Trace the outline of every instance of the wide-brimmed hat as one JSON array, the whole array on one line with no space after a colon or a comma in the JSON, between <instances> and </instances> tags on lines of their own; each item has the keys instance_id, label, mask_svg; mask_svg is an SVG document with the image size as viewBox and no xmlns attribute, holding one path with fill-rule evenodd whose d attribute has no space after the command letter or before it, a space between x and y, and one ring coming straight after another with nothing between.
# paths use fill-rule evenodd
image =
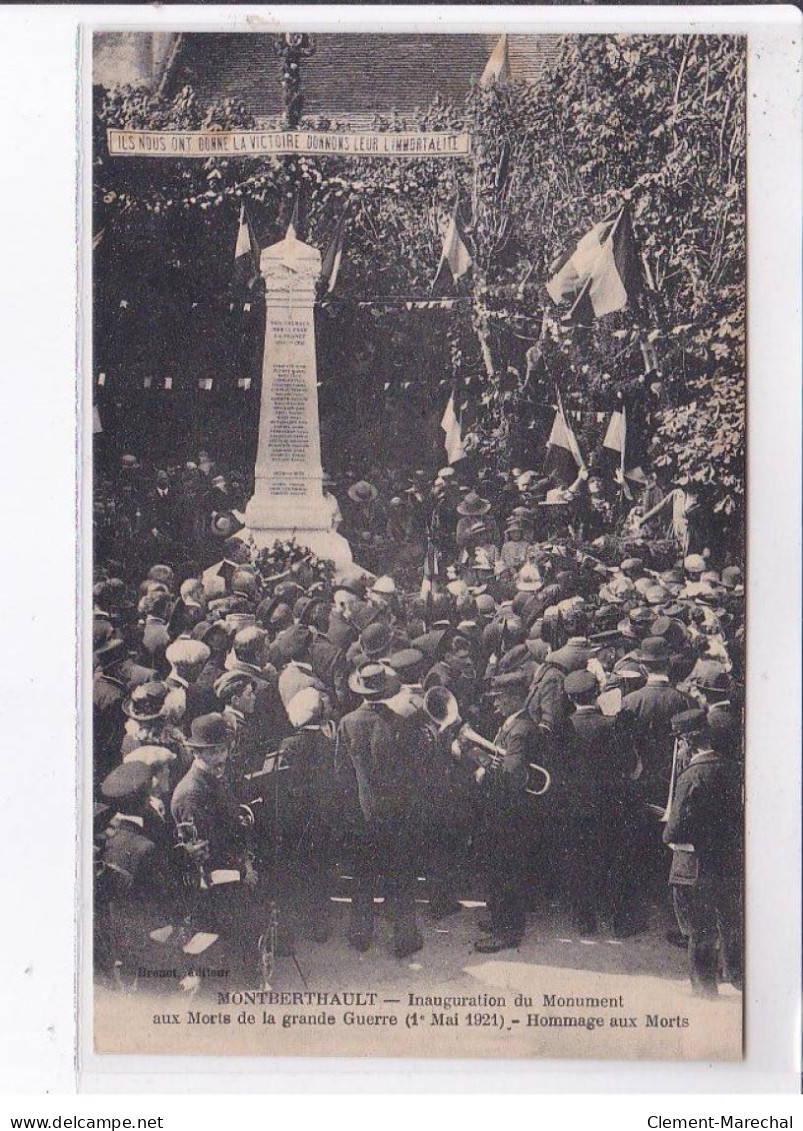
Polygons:
<instances>
[{"instance_id":1,"label":"wide-brimmed hat","mask_svg":"<svg viewBox=\"0 0 803 1131\"><path fill-rule=\"evenodd\" d=\"M534 563L527 562L522 567L517 575L515 584L517 592L535 592L543 587L543 581L541 577L540 572Z\"/></svg>"},{"instance_id":2,"label":"wide-brimmed hat","mask_svg":"<svg viewBox=\"0 0 803 1131\"><path fill-rule=\"evenodd\" d=\"M388 597L394 595L397 591L394 579L389 575L382 575L371 585L370 592L382 597Z\"/></svg>"},{"instance_id":3,"label":"wide-brimmed hat","mask_svg":"<svg viewBox=\"0 0 803 1131\"><path fill-rule=\"evenodd\" d=\"M348 488L347 494L351 500L360 503L364 503L376 500L379 494L377 488L372 484L365 480L360 480Z\"/></svg>"},{"instance_id":4,"label":"wide-brimmed hat","mask_svg":"<svg viewBox=\"0 0 803 1131\"><path fill-rule=\"evenodd\" d=\"M351 690L365 698L376 699L386 699L395 695L401 690L402 682L398 675L390 666L375 662L369 662L361 666L349 676L348 683Z\"/></svg>"},{"instance_id":5,"label":"wide-brimmed hat","mask_svg":"<svg viewBox=\"0 0 803 1131\"><path fill-rule=\"evenodd\" d=\"M211 748L228 744L232 736L230 728L224 716L218 713L211 713L192 719L190 737L184 741L187 746L200 749Z\"/></svg>"},{"instance_id":6,"label":"wide-brimmed hat","mask_svg":"<svg viewBox=\"0 0 803 1131\"><path fill-rule=\"evenodd\" d=\"M468 492L463 500L457 507L457 512L461 515L471 517L488 513L491 508L491 503L486 499L480 496L477 492L472 490Z\"/></svg>"},{"instance_id":7,"label":"wide-brimmed hat","mask_svg":"<svg viewBox=\"0 0 803 1131\"><path fill-rule=\"evenodd\" d=\"M152 681L143 684L133 689L130 696L124 703L122 709L124 714L136 721L150 721L159 718L169 689L166 684L160 681Z\"/></svg>"},{"instance_id":8,"label":"wide-brimmed hat","mask_svg":"<svg viewBox=\"0 0 803 1131\"><path fill-rule=\"evenodd\" d=\"M359 641L362 650L366 657L373 658L378 658L386 654L392 643L392 631L389 625L382 621L367 624L360 634Z\"/></svg>"},{"instance_id":9,"label":"wide-brimmed hat","mask_svg":"<svg viewBox=\"0 0 803 1131\"><path fill-rule=\"evenodd\" d=\"M671 650L669 645L664 637L649 636L643 640L640 648L635 654L635 659L642 663L663 662L668 661L671 657Z\"/></svg>"}]
</instances>

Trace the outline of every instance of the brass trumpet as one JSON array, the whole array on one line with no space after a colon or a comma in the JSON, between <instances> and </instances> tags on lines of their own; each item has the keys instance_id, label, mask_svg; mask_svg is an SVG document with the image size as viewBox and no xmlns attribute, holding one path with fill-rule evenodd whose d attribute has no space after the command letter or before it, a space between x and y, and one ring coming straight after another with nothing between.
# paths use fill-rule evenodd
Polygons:
<instances>
[{"instance_id":1,"label":"brass trumpet","mask_svg":"<svg viewBox=\"0 0 803 1131\"><path fill-rule=\"evenodd\" d=\"M481 735L468 724L460 719L458 704L454 695L444 687L437 686L428 690L424 696L423 709L426 714L437 726L440 733L452 726L458 724L457 737L466 739L489 753L492 765L496 766L500 764L506 752L504 748L495 744ZM547 792L551 784L551 776L546 769L531 761L528 765L528 783L523 791L532 796L540 796ZM528 784L534 774L543 775L544 783L541 788L534 788Z\"/></svg>"}]
</instances>

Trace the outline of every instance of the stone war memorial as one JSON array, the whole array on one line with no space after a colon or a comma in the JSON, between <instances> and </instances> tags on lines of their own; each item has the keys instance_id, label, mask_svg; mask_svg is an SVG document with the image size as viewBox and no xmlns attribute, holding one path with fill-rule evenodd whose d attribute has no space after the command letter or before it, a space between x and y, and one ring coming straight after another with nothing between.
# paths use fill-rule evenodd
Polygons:
<instances>
[{"instance_id":1,"label":"stone war memorial","mask_svg":"<svg viewBox=\"0 0 803 1131\"><path fill-rule=\"evenodd\" d=\"M352 558L348 542L332 528L332 516L323 499L313 306L321 262L320 252L298 241L291 225L284 240L261 251L260 268L265 284L266 322L258 444L255 472L255 490L245 512L246 525L258 545L270 545L274 540L292 538L311 549L318 557L334 561L340 568L350 565Z\"/></svg>"},{"instance_id":2,"label":"stone war memorial","mask_svg":"<svg viewBox=\"0 0 803 1131\"><path fill-rule=\"evenodd\" d=\"M743 709L745 698L745 41L737 35L506 34L95 31L91 57L92 348L83 378L93 417L91 594L86 595L84 812L87 856L94 863L92 928L80 950L91 979L93 1048L101 1055L737 1061L742 1054Z\"/></svg>"}]
</instances>

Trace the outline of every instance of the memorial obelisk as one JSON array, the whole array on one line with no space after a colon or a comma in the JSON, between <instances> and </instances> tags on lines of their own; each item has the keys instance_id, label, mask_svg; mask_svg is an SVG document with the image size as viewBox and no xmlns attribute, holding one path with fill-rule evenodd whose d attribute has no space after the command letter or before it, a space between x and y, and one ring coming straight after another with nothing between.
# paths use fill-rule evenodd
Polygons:
<instances>
[{"instance_id":1,"label":"memorial obelisk","mask_svg":"<svg viewBox=\"0 0 803 1131\"><path fill-rule=\"evenodd\" d=\"M321 270L320 251L297 240L292 224L283 240L262 250L259 267L265 284L266 321L254 494L245 511L245 522L256 544L261 547L292 538L320 558L331 560L341 569L353 563L349 543L333 529L331 509L323 498L314 319L315 286Z\"/></svg>"}]
</instances>

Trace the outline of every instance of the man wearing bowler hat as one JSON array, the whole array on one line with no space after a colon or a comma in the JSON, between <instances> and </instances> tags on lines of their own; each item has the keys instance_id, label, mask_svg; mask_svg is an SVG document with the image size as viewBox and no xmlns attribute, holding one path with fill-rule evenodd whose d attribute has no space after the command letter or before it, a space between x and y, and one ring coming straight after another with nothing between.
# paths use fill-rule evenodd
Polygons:
<instances>
[{"instance_id":1,"label":"man wearing bowler hat","mask_svg":"<svg viewBox=\"0 0 803 1131\"><path fill-rule=\"evenodd\" d=\"M620 722L636 756L642 761L642 772L638 779L640 788L646 802L662 809L665 804L671 774L673 742L671 720L674 715L688 708L689 702L669 681L668 670L672 655L670 646L664 637L647 636L632 657L648 672L645 686L624 696L620 716Z\"/></svg>"},{"instance_id":2,"label":"man wearing bowler hat","mask_svg":"<svg viewBox=\"0 0 803 1131\"><path fill-rule=\"evenodd\" d=\"M233 736L231 728L222 714L212 713L193 719L186 745L193 755L193 764L175 788L171 803L171 812L180 836L204 862L210 885L214 885L218 874L220 883L246 881L254 882L255 874L246 855L245 825L241 809L226 783L226 766Z\"/></svg>"}]
</instances>

